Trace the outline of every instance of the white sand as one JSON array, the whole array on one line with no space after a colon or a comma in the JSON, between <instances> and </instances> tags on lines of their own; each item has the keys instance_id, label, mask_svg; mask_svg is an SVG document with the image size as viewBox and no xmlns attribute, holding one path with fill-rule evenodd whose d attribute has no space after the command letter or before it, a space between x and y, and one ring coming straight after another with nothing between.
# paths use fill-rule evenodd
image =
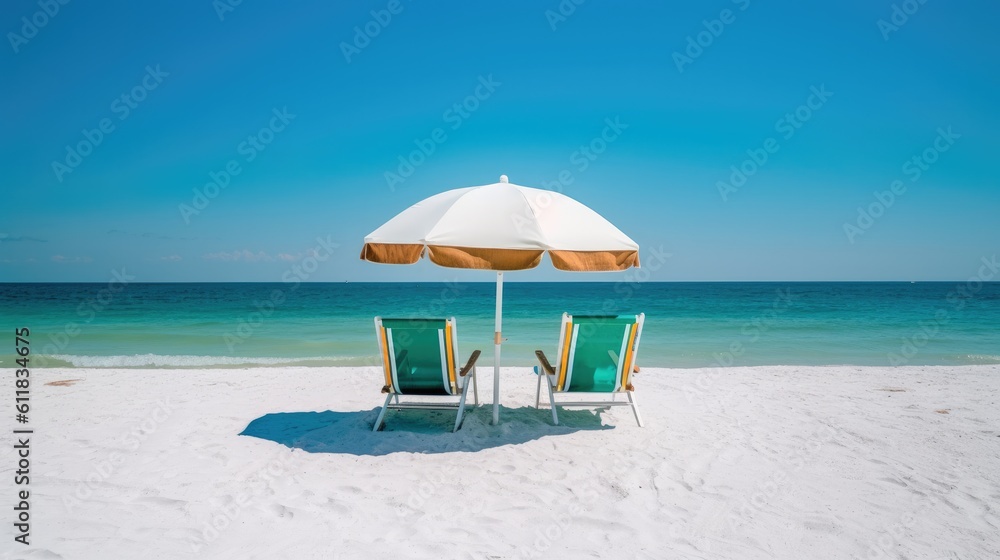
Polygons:
<instances>
[{"instance_id":1,"label":"white sand","mask_svg":"<svg viewBox=\"0 0 1000 560\"><path fill-rule=\"evenodd\" d=\"M386 432L369 433L380 398L379 372L370 368L324 368L221 370L39 370L33 371L31 548L12 543L13 455L8 444L0 467L4 558L128 559L149 558L703 558L1000 558L1000 366L954 368L759 367L718 370L645 369L635 382L646 429L638 429L627 407L606 412L572 411L560 414L565 426L551 427L549 412L533 410L534 378L526 368L504 369L502 426L490 427L487 407L472 412L459 434L450 433L450 419L444 412L390 412ZM482 395L490 399L491 369L481 368ZM271 439L240 435L250 422L270 414L250 430ZM72 386L44 386L45 381L82 378ZM14 416L7 396L0 409L5 420Z\"/></svg>"}]
</instances>

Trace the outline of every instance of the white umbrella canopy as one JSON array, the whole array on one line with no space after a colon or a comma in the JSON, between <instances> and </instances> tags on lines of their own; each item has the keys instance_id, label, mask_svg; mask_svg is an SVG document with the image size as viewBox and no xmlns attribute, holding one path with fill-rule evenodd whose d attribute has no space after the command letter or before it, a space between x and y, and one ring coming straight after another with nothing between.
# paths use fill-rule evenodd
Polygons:
<instances>
[{"instance_id":1,"label":"white umbrella canopy","mask_svg":"<svg viewBox=\"0 0 1000 560\"><path fill-rule=\"evenodd\" d=\"M361 258L372 262L390 264L413 264L426 254L432 262L444 267L493 270L497 271L497 297L495 339L493 424L499 422L499 372L502 314L502 271L533 269L547 252L556 269L571 271L618 271L639 266L638 245L620 230L596 212L561 193L512 184L502 175L499 183L451 190L430 197L411 206L365 237Z\"/></svg>"}]
</instances>

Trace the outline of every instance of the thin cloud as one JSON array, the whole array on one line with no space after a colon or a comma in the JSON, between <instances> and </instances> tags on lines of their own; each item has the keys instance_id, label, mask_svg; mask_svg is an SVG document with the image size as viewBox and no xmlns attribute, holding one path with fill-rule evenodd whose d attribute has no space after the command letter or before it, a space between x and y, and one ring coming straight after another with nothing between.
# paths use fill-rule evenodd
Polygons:
<instances>
[{"instance_id":1,"label":"thin cloud","mask_svg":"<svg viewBox=\"0 0 1000 560\"><path fill-rule=\"evenodd\" d=\"M123 237L136 237L148 239L171 240L179 240L183 241L205 239L200 237L180 237L150 232L134 232L115 229L106 231L108 235Z\"/></svg>"},{"instance_id":2,"label":"thin cloud","mask_svg":"<svg viewBox=\"0 0 1000 560\"><path fill-rule=\"evenodd\" d=\"M160 257L161 262L162 261L174 262L181 261L182 257L178 255L174 254L166 256Z\"/></svg>"},{"instance_id":3,"label":"thin cloud","mask_svg":"<svg viewBox=\"0 0 1000 560\"><path fill-rule=\"evenodd\" d=\"M43 243L48 242L48 240L29 236L17 235L13 235L6 233L0 233L0 243L9 242L34 242Z\"/></svg>"},{"instance_id":4,"label":"thin cloud","mask_svg":"<svg viewBox=\"0 0 1000 560\"><path fill-rule=\"evenodd\" d=\"M88 256L67 257L62 255L54 255L50 258L53 262L62 263L68 263L72 264L81 263L87 263L92 262L92 258Z\"/></svg>"},{"instance_id":5,"label":"thin cloud","mask_svg":"<svg viewBox=\"0 0 1000 560\"><path fill-rule=\"evenodd\" d=\"M202 258L206 260L226 262L273 262L277 261L290 262L301 260L302 254L279 253L275 256L262 251L253 252L247 249L229 252L219 252L204 254Z\"/></svg>"},{"instance_id":6,"label":"thin cloud","mask_svg":"<svg viewBox=\"0 0 1000 560\"><path fill-rule=\"evenodd\" d=\"M249 262L269 262L275 259L263 251L255 252L245 249L241 251L211 253L203 255L204 260L211 260L227 262L236 262L240 261Z\"/></svg>"}]
</instances>

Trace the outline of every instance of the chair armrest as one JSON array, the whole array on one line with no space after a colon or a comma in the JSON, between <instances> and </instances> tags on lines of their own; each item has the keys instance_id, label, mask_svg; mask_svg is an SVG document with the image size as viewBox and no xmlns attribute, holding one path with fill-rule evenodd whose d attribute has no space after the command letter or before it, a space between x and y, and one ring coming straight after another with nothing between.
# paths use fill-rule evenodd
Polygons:
<instances>
[{"instance_id":1,"label":"chair armrest","mask_svg":"<svg viewBox=\"0 0 1000 560\"><path fill-rule=\"evenodd\" d=\"M539 361L541 366L545 372L549 375L554 375L555 371L549 362L547 358L542 350L536 350L535 353Z\"/></svg>"},{"instance_id":2,"label":"chair armrest","mask_svg":"<svg viewBox=\"0 0 1000 560\"><path fill-rule=\"evenodd\" d=\"M613 351L609 349L608 353L612 360L617 364L619 360L619 356ZM634 373L639 373L640 369L639 366L634 364L632 371Z\"/></svg>"},{"instance_id":3,"label":"chair armrest","mask_svg":"<svg viewBox=\"0 0 1000 560\"><path fill-rule=\"evenodd\" d=\"M466 365L461 369L460 374L461 377L465 377L472 369L481 353L481 350L475 350L470 357Z\"/></svg>"},{"instance_id":4,"label":"chair armrest","mask_svg":"<svg viewBox=\"0 0 1000 560\"><path fill-rule=\"evenodd\" d=\"M407 360L408 356L408 350L404 349L399 352L399 353L395 358L395 364L397 368L400 368L405 361Z\"/></svg>"}]
</instances>

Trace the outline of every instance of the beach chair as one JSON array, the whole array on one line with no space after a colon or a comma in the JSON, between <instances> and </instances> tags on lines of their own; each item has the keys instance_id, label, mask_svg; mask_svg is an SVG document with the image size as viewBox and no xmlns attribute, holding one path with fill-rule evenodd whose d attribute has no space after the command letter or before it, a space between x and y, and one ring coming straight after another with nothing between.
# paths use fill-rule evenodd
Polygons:
<instances>
[{"instance_id":1,"label":"beach chair","mask_svg":"<svg viewBox=\"0 0 1000 560\"><path fill-rule=\"evenodd\" d=\"M535 352L540 364L534 369L539 381L536 393L536 408L540 408L540 390L544 379L548 391L553 423L558 425L557 406L590 407L630 406L639 426L643 426L634 395L634 390L630 380L632 374L639 371L635 361L645 314L622 316L573 316L563 313L556 365L552 366L541 349ZM610 400L556 401L555 394L610 394ZM616 398L619 393L625 393L628 401L620 401Z\"/></svg>"},{"instance_id":2,"label":"beach chair","mask_svg":"<svg viewBox=\"0 0 1000 560\"><path fill-rule=\"evenodd\" d=\"M376 334L384 368L385 382L382 390L387 396L373 428L377 432L381 427L388 409L457 410L457 415L453 431L457 431L461 425L471 376L474 395L474 404L479 404L475 364L481 352L475 349L464 367L458 368L458 353L456 323L454 318L442 319L394 319L375 317ZM426 400L404 403L400 402L400 397L410 396L458 397L457 402L430 402Z\"/></svg>"}]
</instances>

